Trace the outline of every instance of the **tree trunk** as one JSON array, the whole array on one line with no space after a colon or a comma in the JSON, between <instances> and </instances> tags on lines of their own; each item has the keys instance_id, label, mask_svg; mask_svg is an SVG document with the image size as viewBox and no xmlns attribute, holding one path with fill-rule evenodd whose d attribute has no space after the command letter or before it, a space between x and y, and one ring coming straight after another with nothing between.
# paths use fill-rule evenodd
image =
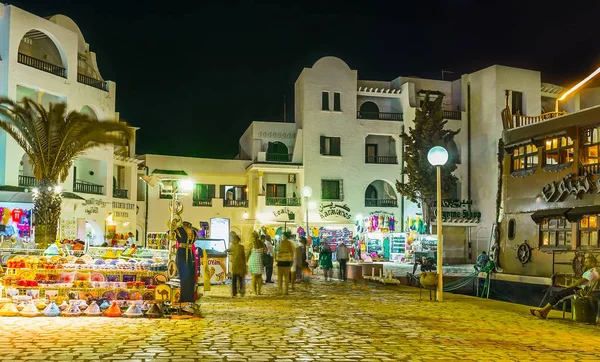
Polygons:
<instances>
[{"instance_id":1,"label":"tree trunk","mask_svg":"<svg viewBox=\"0 0 600 362\"><path fill-rule=\"evenodd\" d=\"M52 243L56 241L58 231L58 227L61 210L61 194L56 192L54 187L51 182L43 181L34 194L35 240L38 248L45 249Z\"/></svg>"}]
</instances>

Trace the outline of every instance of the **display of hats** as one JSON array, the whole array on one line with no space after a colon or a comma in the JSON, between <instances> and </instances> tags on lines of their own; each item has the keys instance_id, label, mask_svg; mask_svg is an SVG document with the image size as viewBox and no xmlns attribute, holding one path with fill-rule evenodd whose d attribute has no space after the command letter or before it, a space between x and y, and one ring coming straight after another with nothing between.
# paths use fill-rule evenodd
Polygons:
<instances>
[{"instance_id":1,"label":"display of hats","mask_svg":"<svg viewBox=\"0 0 600 362\"><path fill-rule=\"evenodd\" d=\"M132 318L138 318L143 316L143 313L137 304L133 303L135 304L130 305L126 312L123 314L127 317Z\"/></svg>"},{"instance_id":2,"label":"display of hats","mask_svg":"<svg viewBox=\"0 0 600 362\"><path fill-rule=\"evenodd\" d=\"M7 303L0 309L0 316L16 316L19 312L19 311L15 305L11 302Z\"/></svg>"},{"instance_id":3,"label":"display of hats","mask_svg":"<svg viewBox=\"0 0 600 362\"><path fill-rule=\"evenodd\" d=\"M163 312L162 310L157 303L154 303L146 313L146 316L150 318L159 318L163 317Z\"/></svg>"},{"instance_id":4,"label":"display of hats","mask_svg":"<svg viewBox=\"0 0 600 362\"><path fill-rule=\"evenodd\" d=\"M100 306L101 310L105 310L109 308L110 306L110 305L105 299L102 304Z\"/></svg>"},{"instance_id":5,"label":"display of hats","mask_svg":"<svg viewBox=\"0 0 600 362\"><path fill-rule=\"evenodd\" d=\"M64 302L59 306L57 307L62 311L63 311L67 309L68 307L69 309L69 303L68 305L66 301L62 301Z\"/></svg>"},{"instance_id":6,"label":"display of hats","mask_svg":"<svg viewBox=\"0 0 600 362\"><path fill-rule=\"evenodd\" d=\"M117 303L113 301L109 308L104 311L104 315L105 315L108 317L120 317L122 314L121 310L117 304Z\"/></svg>"},{"instance_id":7,"label":"display of hats","mask_svg":"<svg viewBox=\"0 0 600 362\"><path fill-rule=\"evenodd\" d=\"M77 304L73 303L71 303L67 309L62 313L63 315L69 317L73 317L80 316L82 313Z\"/></svg>"},{"instance_id":8,"label":"display of hats","mask_svg":"<svg viewBox=\"0 0 600 362\"><path fill-rule=\"evenodd\" d=\"M84 312L85 315L90 316L101 316L102 314L102 312L100 308L95 301L92 301L88 307Z\"/></svg>"},{"instance_id":9,"label":"display of hats","mask_svg":"<svg viewBox=\"0 0 600 362\"><path fill-rule=\"evenodd\" d=\"M33 301L29 303L20 311L19 315L26 317L34 317L40 315L40 313L36 306L34 302Z\"/></svg>"},{"instance_id":10,"label":"display of hats","mask_svg":"<svg viewBox=\"0 0 600 362\"><path fill-rule=\"evenodd\" d=\"M54 301L51 301L48 305L42 312L42 314L48 317L54 317L59 316L61 311L60 310L58 306L56 305Z\"/></svg>"}]
</instances>

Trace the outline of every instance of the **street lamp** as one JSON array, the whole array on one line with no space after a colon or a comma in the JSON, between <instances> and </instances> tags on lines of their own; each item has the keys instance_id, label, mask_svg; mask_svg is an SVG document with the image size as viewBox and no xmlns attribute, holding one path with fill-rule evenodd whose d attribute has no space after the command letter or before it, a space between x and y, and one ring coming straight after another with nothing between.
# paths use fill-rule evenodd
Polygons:
<instances>
[{"instance_id":1,"label":"street lamp","mask_svg":"<svg viewBox=\"0 0 600 362\"><path fill-rule=\"evenodd\" d=\"M446 149L440 146L435 146L429 150L427 157L430 164L436 167L437 179L437 237L438 241L437 250L437 270L438 274L437 297L437 301L443 301L443 279L442 264L443 250L442 227L442 195L441 172L441 166L445 165L448 160L448 153Z\"/></svg>"},{"instance_id":2,"label":"street lamp","mask_svg":"<svg viewBox=\"0 0 600 362\"><path fill-rule=\"evenodd\" d=\"M305 199L306 225L306 235L309 236L309 199L312 195L312 189L309 185L302 187L301 192L302 195Z\"/></svg>"}]
</instances>

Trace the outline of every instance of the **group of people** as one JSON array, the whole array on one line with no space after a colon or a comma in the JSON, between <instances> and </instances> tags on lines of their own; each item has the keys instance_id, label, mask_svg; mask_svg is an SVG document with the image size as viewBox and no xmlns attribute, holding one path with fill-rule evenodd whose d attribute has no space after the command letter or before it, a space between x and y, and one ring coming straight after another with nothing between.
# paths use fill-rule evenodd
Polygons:
<instances>
[{"instance_id":1,"label":"group of people","mask_svg":"<svg viewBox=\"0 0 600 362\"><path fill-rule=\"evenodd\" d=\"M300 237L298 242L292 241L290 233L284 233L278 244L274 245L270 236L266 235L259 235L255 231L251 236L251 245L249 251L243 246L239 236L233 235L231 239L231 245L228 251L230 255L232 282L232 297L245 295L245 276L249 273L252 277L252 292L260 296L263 284L272 283L273 268L277 266L277 290L278 294L288 295L290 287L294 291L296 282L307 281L311 273L308 261L308 243L306 237ZM325 241L318 249L319 259L319 266L323 269L326 281L332 277L333 263L333 251ZM349 255L348 247L342 243L337 249L337 259L340 265L340 280L347 280L346 265ZM263 273L266 275L263 283Z\"/></svg>"}]
</instances>

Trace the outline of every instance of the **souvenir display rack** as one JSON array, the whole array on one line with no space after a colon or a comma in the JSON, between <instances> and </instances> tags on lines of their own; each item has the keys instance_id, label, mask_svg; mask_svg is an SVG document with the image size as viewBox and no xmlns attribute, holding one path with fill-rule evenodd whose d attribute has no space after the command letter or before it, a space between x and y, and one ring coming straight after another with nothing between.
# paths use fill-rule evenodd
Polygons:
<instances>
[{"instance_id":1,"label":"souvenir display rack","mask_svg":"<svg viewBox=\"0 0 600 362\"><path fill-rule=\"evenodd\" d=\"M151 232L147 234L147 248L151 249L160 250L167 250L169 243L168 236L168 232Z\"/></svg>"}]
</instances>

